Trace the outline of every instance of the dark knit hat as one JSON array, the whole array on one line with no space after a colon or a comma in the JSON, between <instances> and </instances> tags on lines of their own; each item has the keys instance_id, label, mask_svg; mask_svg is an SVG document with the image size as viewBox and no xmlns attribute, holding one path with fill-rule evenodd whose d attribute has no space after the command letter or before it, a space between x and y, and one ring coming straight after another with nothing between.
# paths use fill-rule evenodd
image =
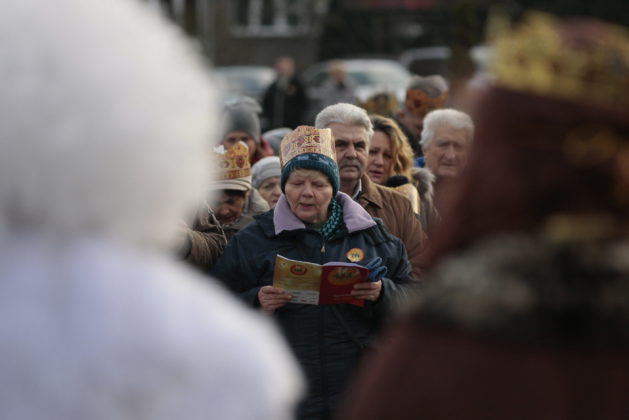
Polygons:
<instances>
[{"instance_id":1,"label":"dark knit hat","mask_svg":"<svg viewBox=\"0 0 629 420\"><path fill-rule=\"evenodd\" d=\"M284 167L281 174L281 188L283 193L284 191L286 182L290 174L297 169L307 169L316 170L325 174L329 179L333 188L333 196L335 196L339 189L340 177L337 162L324 155L316 153L305 153L297 156L290 160Z\"/></svg>"},{"instance_id":2,"label":"dark knit hat","mask_svg":"<svg viewBox=\"0 0 629 420\"><path fill-rule=\"evenodd\" d=\"M318 129L314 127L306 126L299 126L293 131L285 136L280 145L280 158L282 166L281 181L281 188L284 193L286 180L295 169L308 169L320 171L328 177L332 186L334 196L338 192L340 183L340 178L332 136L330 129Z\"/></svg>"}]
</instances>

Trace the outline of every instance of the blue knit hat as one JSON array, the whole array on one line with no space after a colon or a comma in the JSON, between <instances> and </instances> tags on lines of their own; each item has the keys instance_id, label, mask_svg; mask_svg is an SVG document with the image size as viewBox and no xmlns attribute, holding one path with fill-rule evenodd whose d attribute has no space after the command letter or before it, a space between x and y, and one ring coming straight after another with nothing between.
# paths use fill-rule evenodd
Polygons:
<instances>
[{"instance_id":1,"label":"blue knit hat","mask_svg":"<svg viewBox=\"0 0 629 420\"><path fill-rule=\"evenodd\" d=\"M281 188L284 193L286 180L295 169L307 169L320 171L328 177L332 186L334 196L338 192L340 183L340 178L338 166L336 162L336 155L331 130L327 128L323 129L307 126L299 126L293 131L287 134L282 141L280 145L280 158L282 166L281 179Z\"/></svg>"},{"instance_id":2,"label":"blue knit hat","mask_svg":"<svg viewBox=\"0 0 629 420\"><path fill-rule=\"evenodd\" d=\"M316 170L325 174L329 179L333 189L333 196L335 196L339 189L340 179L339 170L336 161L331 159L327 156L316 153L307 153L296 156L287 163L282 170L281 175L281 189L283 193L289 176L295 169L307 169Z\"/></svg>"}]
</instances>

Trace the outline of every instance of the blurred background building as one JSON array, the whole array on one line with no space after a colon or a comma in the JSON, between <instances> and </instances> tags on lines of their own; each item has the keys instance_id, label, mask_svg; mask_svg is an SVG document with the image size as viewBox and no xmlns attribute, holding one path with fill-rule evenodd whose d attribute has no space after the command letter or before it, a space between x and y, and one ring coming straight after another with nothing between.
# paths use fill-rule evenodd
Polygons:
<instances>
[{"instance_id":1,"label":"blurred background building","mask_svg":"<svg viewBox=\"0 0 629 420\"><path fill-rule=\"evenodd\" d=\"M348 63L349 77L365 94L384 89L397 93L411 74L441 74L451 81L467 80L484 71L492 52L484 45L486 21L491 8L498 5L514 17L526 9L536 9L560 16L580 15L600 18L609 22L629 26L629 10L624 0L385 0L143 0L153 4L175 21L191 36L198 39L205 54L218 70L226 90L231 93L248 95L258 99L274 78L273 63L278 56L292 56L295 60L297 72L308 77L304 82L311 98L327 75L327 64L334 58L357 59L379 59L387 62L368 64L374 70L366 74L364 62ZM384 73L374 67L390 69Z\"/></svg>"}]
</instances>

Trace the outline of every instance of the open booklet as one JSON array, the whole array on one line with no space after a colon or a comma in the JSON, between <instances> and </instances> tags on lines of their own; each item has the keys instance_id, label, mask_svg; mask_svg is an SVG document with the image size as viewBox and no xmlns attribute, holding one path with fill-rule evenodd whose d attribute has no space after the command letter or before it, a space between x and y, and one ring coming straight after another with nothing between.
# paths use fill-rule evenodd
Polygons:
<instances>
[{"instance_id":1,"label":"open booklet","mask_svg":"<svg viewBox=\"0 0 629 420\"><path fill-rule=\"evenodd\" d=\"M277 254L273 282L273 286L290 292L293 296L292 303L313 304L335 304L346 303L364 307L364 300L353 298L350 293L355 283L368 281L369 269L354 263L334 262L323 264L325 265L289 259Z\"/></svg>"}]
</instances>

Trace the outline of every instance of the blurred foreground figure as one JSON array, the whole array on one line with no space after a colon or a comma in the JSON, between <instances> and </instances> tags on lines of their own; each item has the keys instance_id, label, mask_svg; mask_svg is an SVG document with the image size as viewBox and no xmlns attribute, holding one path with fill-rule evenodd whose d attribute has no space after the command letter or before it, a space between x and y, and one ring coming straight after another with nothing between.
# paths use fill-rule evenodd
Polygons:
<instances>
[{"instance_id":1,"label":"blurred foreground figure","mask_svg":"<svg viewBox=\"0 0 629 420\"><path fill-rule=\"evenodd\" d=\"M178 231L178 221L203 201L210 169L207 158L215 111L205 70L181 35L137 1L58 0L53 5L43 0L11 0L4 2L0 22L0 202L0 418L20 420L151 419L289 419L301 384L290 355L271 325L244 310L218 287L208 283L167 256Z\"/></svg>"},{"instance_id":2,"label":"blurred foreground figure","mask_svg":"<svg viewBox=\"0 0 629 420\"><path fill-rule=\"evenodd\" d=\"M557 21L547 15L531 14L522 22L497 38L495 72L498 84L483 94L477 106L477 141L454 203L445 211L442 229L435 242L436 260L421 300L389 336L378 357L366 364L342 419L624 419L629 417L629 160L629 35L625 30L592 20Z\"/></svg>"}]
</instances>

